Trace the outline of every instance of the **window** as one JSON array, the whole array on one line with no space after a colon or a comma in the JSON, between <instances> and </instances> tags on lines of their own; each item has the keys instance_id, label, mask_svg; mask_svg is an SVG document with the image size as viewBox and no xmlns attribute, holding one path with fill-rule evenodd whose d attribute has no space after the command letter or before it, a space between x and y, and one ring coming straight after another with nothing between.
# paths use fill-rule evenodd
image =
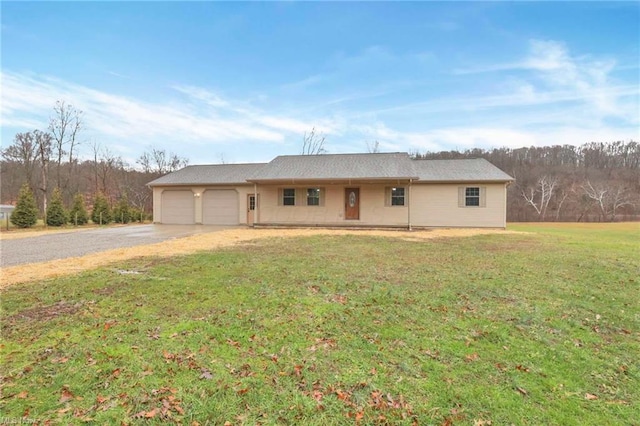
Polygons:
<instances>
[{"instance_id":1,"label":"window","mask_svg":"<svg viewBox=\"0 0 640 426\"><path fill-rule=\"evenodd\" d=\"M480 187L466 187L465 190L465 206L480 207Z\"/></svg>"},{"instance_id":2,"label":"window","mask_svg":"<svg viewBox=\"0 0 640 426\"><path fill-rule=\"evenodd\" d=\"M307 205L310 206L320 206L320 199L321 189L319 188L308 188L307 191Z\"/></svg>"},{"instance_id":3,"label":"window","mask_svg":"<svg viewBox=\"0 0 640 426\"><path fill-rule=\"evenodd\" d=\"M390 192L391 200L391 206L404 206L405 204L405 188L403 187L393 187Z\"/></svg>"},{"instance_id":4,"label":"window","mask_svg":"<svg viewBox=\"0 0 640 426\"><path fill-rule=\"evenodd\" d=\"M459 186L458 189L458 207L485 208L486 206L486 200L487 188L483 186L477 187L471 187Z\"/></svg>"},{"instance_id":5,"label":"window","mask_svg":"<svg viewBox=\"0 0 640 426\"><path fill-rule=\"evenodd\" d=\"M295 206L295 189L291 188L284 188L282 192L282 204L286 206Z\"/></svg>"}]
</instances>

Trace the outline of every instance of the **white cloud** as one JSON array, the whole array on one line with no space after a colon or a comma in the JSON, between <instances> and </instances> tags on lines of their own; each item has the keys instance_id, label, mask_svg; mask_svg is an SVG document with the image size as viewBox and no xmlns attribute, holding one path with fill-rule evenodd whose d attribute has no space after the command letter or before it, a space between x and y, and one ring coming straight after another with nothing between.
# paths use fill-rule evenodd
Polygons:
<instances>
[{"instance_id":1,"label":"white cloud","mask_svg":"<svg viewBox=\"0 0 640 426\"><path fill-rule=\"evenodd\" d=\"M237 105L207 90L191 86L173 86L175 90L188 97L182 102L151 103L128 97L111 94L46 76L26 75L2 71L2 110L3 126L46 128L52 107L61 98L85 112L86 127L105 137L122 138L148 145L164 139L194 144L213 143L231 143L236 140L283 143L288 133L301 133L313 127L310 123L286 116L279 116L248 107Z\"/></svg>"},{"instance_id":2,"label":"white cloud","mask_svg":"<svg viewBox=\"0 0 640 426\"><path fill-rule=\"evenodd\" d=\"M489 66L453 71L458 74L463 74L526 70L529 74L519 78L526 79L529 90L523 98L514 93L511 97L516 104L523 101L534 104L545 104L570 101L583 102L585 107L592 109L600 119L610 116L626 118L630 115L625 103L620 102L621 98L640 95L640 88L612 81L610 76L616 67L616 61L611 59L596 59L589 57L573 57L564 43L551 40L534 40L529 41L529 52L526 57L513 63L495 64ZM504 100L510 100L508 96Z\"/></svg>"},{"instance_id":3,"label":"white cloud","mask_svg":"<svg viewBox=\"0 0 640 426\"><path fill-rule=\"evenodd\" d=\"M498 81L491 88L479 87L474 93L454 88L445 96L434 98L427 93L420 102L402 103L404 96L395 93L423 90L407 80L392 78L364 87L329 90L324 86L327 80L339 78L342 82L351 82L353 71L403 59L382 47L373 46L352 57L340 57L343 63L333 63L334 74L316 75L257 97L233 98L220 91L184 84L172 85L165 101L155 103L129 96L116 95L48 76L2 72L2 125L23 130L46 127L54 102L62 99L85 111L87 126L98 140L126 147L122 151L132 158L150 145L183 152L185 156L196 156L196 162L216 161L221 152L227 157L240 161L269 159L278 154L296 151L304 133L314 128L327 136L329 152L365 152L367 142L378 141L384 151L440 150L562 144L580 144L594 140L607 140L640 138L638 106L640 91L637 85L612 78L617 68L614 59L572 56L564 44L554 41L532 40L526 55L513 62L460 71L459 73L500 72ZM282 90L301 91L322 84L322 94L315 96L292 95L281 103ZM285 103L288 109L278 108Z\"/></svg>"},{"instance_id":4,"label":"white cloud","mask_svg":"<svg viewBox=\"0 0 640 426\"><path fill-rule=\"evenodd\" d=\"M218 95L212 92L202 88L193 86L185 85L176 85L171 88L190 97L204 102L208 105L216 108L225 107L230 104Z\"/></svg>"}]
</instances>

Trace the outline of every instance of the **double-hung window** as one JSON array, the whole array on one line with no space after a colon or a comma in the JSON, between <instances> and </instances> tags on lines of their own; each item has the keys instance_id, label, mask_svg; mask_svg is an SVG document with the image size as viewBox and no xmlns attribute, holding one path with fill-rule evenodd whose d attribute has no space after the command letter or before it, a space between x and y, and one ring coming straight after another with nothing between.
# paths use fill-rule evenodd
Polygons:
<instances>
[{"instance_id":1,"label":"double-hung window","mask_svg":"<svg viewBox=\"0 0 640 426\"><path fill-rule=\"evenodd\" d=\"M465 206L470 207L480 207L480 187L465 187Z\"/></svg>"},{"instance_id":2,"label":"double-hung window","mask_svg":"<svg viewBox=\"0 0 640 426\"><path fill-rule=\"evenodd\" d=\"M392 187L390 191L390 205L393 206L404 206L405 204L405 188L403 187Z\"/></svg>"},{"instance_id":3,"label":"double-hung window","mask_svg":"<svg viewBox=\"0 0 640 426\"><path fill-rule=\"evenodd\" d=\"M307 206L320 206L320 202L321 190L320 188L307 188L306 192L307 200Z\"/></svg>"},{"instance_id":4,"label":"double-hung window","mask_svg":"<svg viewBox=\"0 0 640 426\"><path fill-rule=\"evenodd\" d=\"M472 207L470 208L478 207L482 208L486 207L486 187L478 186L462 186L458 188L458 206L461 207Z\"/></svg>"},{"instance_id":5,"label":"double-hung window","mask_svg":"<svg viewBox=\"0 0 640 426\"><path fill-rule=\"evenodd\" d=\"M284 188L282 191L282 205L287 206L295 206L295 198L296 192L295 188Z\"/></svg>"}]
</instances>

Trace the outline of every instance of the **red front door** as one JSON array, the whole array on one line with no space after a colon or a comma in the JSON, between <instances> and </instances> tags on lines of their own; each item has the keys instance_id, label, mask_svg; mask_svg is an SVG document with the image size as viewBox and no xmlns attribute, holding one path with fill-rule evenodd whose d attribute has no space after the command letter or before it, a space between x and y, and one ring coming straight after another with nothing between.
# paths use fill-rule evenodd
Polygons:
<instances>
[{"instance_id":1,"label":"red front door","mask_svg":"<svg viewBox=\"0 0 640 426\"><path fill-rule=\"evenodd\" d=\"M359 188L345 188L345 220L359 220Z\"/></svg>"}]
</instances>

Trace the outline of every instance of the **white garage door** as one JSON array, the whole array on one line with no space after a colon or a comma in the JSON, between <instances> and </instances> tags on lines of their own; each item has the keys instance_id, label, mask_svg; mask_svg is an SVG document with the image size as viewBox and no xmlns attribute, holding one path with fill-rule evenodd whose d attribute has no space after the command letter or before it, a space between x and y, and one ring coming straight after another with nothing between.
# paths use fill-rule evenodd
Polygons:
<instances>
[{"instance_id":1,"label":"white garage door","mask_svg":"<svg viewBox=\"0 0 640 426\"><path fill-rule=\"evenodd\" d=\"M206 190L203 196L203 224L216 225L237 225L239 222L238 218L239 214L238 199L238 193L234 190Z\"/></svg>"},{"instance_id":2,"label":"white garage door","mask_svg":"<svg viewBox=\"0 0 640 426\"><path fill-rule=\"evenodd\" d=\"M194 196L192 190L166 190L162 193L161 216L161 222L165 224L195 224L195 217Z\"/></svg>"}]
</instances>

